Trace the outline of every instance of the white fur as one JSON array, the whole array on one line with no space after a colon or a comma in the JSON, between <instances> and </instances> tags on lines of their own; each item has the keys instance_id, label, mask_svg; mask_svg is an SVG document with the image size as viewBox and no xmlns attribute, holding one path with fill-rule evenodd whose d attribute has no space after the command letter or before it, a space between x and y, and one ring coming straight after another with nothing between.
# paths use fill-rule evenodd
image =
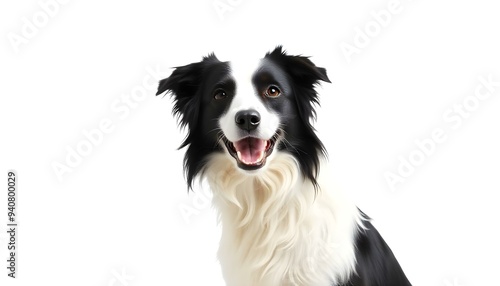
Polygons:
<instances>
[{"instance_id":1,"label":"white fur","mask_svg":"<svg viewBox=\"0 0 500 286\"><path fill-rule=\"evenodd\" d=\"M213 202L219 214L219 219L222 226L222 235L218 254L227 286L327 286L345 281L355 272L355 250L354 241L357 230L362 226L359 212L354 204L337 189L327 183L330 175L325 169L326 161L322 161L318 181L320 186L316 193L313 184L302 176L298 163L292 155L276 150L267 158L266 166L254 171L245 171L238 168L235 160L226 152L212 155L207 163L202 176L206 178L214 194ZM253 135L262 139L270 139L279 127L280 121L279 115L268 109L263 103L252 84L251 78L255 69L249 68L248 64L237 64L231 62L231 71L236 83L236 95L232 100L227 112L219 119L219 125L227 139L233 142L239 140L245 136L235 124L235 115L239 110L255 109L261 114L261 122Z\"/></svg>"},{"instance_id":2,"label":"white fur","mask_svg":"<svg viewBox=\"0 0 500 286\"><path fill-rule=\"evenodd\" d=\"M227 112L219 119L219 124L227 139L232 142L242 139L246 134L242 137L241 130L235 123L235 116L238 111L247 110L255 110L260 113L261 122L254 136L265 140L270 139L275 133L279 126L279 116L267 108L259 98L260 97L252 84L252 78L253 72L259 67L253 68L248 68L248 64L231 62L231 73L236 83L236 95L232 100ZM260 61L256 61L255 62L260 63Z\"/></svg>"},{"instance_id":3,"label":"white fur","mask_svg":"<svg viewBox=\"0 0 500 286\"><path fill-rule=\"evenodd\" d=\"M243 172L233 163L234 159L227 154L216 154L211 157L203 173L214 193L213 202L219 213L219 219L222 226L222 236L218 253L224 278L228 286L327 286L347 280L355 271L355 252L354 239L358 228L362 226L360 215L355 205L337 189L327 184L330 175L323 160L318 180L320 187L316 195L313 184L301 175L297 162L291 155L275 150L273 158L266 164L266 168L251 173Z\"/></svg>"}]
</instances>

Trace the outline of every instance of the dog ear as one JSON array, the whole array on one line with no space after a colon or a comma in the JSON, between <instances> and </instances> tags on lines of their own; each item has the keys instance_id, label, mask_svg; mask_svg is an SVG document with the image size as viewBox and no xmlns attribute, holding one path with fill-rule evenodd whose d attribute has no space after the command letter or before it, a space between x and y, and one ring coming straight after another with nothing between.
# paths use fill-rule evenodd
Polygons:
<instances>
[{"instance_id":1,"label":"dog ear","mask_svg":"<svg viewBox=\"0 0 500 286\"><path fill-rule=\"evenodd\" d=\"M268 57L283 64L286 68L288 73L292 76L294 80L300 83L308 85L313 85L321 81L331 83L327 75L326 69L321 67L317 67L308 57L297 55L289 55L283 50L282 46L279 46L265 56Z\"/></svg>"},{"instance_id":2,"label":"dog ear","mask_svg":"<svg viewBox=\"0 0 500 286\"><path fill-rule=\"evenodd\" d=\"M203 62L193 63L185 66L177 67L168 78L162 79L159 83L158 90L156 95L166 92L171 94L174 104L172 111L173 114L178 117L180 126L182 127L189 126L190 129L194 129L197 121L199 103L196 95L202 80Z\"/></svg>"},{"instance_id":3,"label":"dog ear","mask_svg":"<svg viewBox=\"0 0 500 286\"><path fill-rule=\"evenodd\" d=\"M316 113L314 108L314 104L319 104L319 99L314 87L319 81L330 82L325 68L317 67L308 57L297 55L287 55L280 45L271 52L266 55L266 58L276 62L281 66L285 68L285 70L290 76L295 86L295 90L298 110L300 115L307 124L310 124L309 120L316 117Z\"/></svg>"},{"instance_id":4,"label":"dog ear","mask_svg":"<svg viewBox=\"0 0 500 286\"><path fill-rule=\"evenodd\" d=\"M190 64L184 66L176 67L170 76L160 81L156 95L162 94L166 91L171 94L174 100L174 105L172 113L179 118L179 123L181 127L189 126L192 131L195 128L198 118L200 102L197 94L202 83L204 70L211 64L220 62L213 53L205 57L204 57L202 61Z\"/></svg>"}]
</instances>

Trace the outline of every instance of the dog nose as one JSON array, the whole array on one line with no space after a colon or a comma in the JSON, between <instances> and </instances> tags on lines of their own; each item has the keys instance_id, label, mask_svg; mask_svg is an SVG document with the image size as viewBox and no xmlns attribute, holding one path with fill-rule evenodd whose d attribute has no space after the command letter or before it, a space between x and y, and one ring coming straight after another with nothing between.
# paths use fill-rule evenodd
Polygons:
<instances>
[{"instance_id":1,"label":"dog nose","mask_svg":"<svg viewBox=\"0 0 500 286\"><path fill-rule=\"evenodd\" d=\"M238 127L242 129L247 131L251 131L257 128L260 122L260 114L255 110L243 110L236 113L235 120Z\"/></svg>"}]
</instances>

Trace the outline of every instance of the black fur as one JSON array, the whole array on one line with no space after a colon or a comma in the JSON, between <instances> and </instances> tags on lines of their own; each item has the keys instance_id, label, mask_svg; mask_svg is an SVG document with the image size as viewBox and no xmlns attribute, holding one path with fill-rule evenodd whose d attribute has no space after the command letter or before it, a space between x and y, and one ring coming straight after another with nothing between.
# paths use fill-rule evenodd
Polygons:
<instances>
[{"instance_id":1,"label":"black fur","mask_svg":"<svg viewBox=\"0 0 500 286\"><path fill-rule=\"evenodd\" d=\"M200 108L200 105L209 103L210 95L208 90L219 84L219 80L228 76L229 72L229 65L218 60L215 55L211 54L198 63L193 63L185 66L177 67L169 77L160 81L157 93L157 95L161 94L166 91L170 92L174 101L173 114L179 118L179 123L181 127L187 127L188 134L182 143L179 149L187 147L184 159L184 167L188 188L191 188L194 179L202 170L205 165L207 156L216 151L222 151L222 147L218 145L217 130L218 128L210 117L206 117L207 108ZM219 113L223 112L219 109Z\"/></svg>"},{"instance_id":2,"label":"black fur","mask_svg":"<svg viewBox=\"0 0 500 286\"><path fill-rule=\"evenodd\" d=\"M296 103L292 105L298 110L285 114L289 117L298 113L299 117L294 117L289 119L284 129L287 134L287 141L280 145L277 149L285 150L293 155L298 160L302 174L310 180L317 186L316 178L319 170L319 159L321 154L326 156L326 151L322 143L316 134L311 122L316 116L314 108L315 104L319 105L319 99L314 87L320 81L330 82L325 69L317 66L306 57L288 55L283 51L281 45L273 51L267 54L265 58L275 64L277 69L282 69L288 77L288 81L292 83L292 92Z\"/></svg>"},{"instance_id":3,"label":"black fur","mask_svg":"<svg viewBox=\"0 0 500 286\"><path fill-rule=\"evenodd\" d=\"M188 188L192 187L193 180L201 173L206 166L208 156L216 152L223 152L220 135L220 128L216 119L226 112L236 91L236 84L231 75L229 63L219 61L212 53L198 62L176 68L169 77L160 81L157 95L168 92L172 95L174 104L173 114L178 117L180 126L187 128L188 134L179 148L187 147L184 160L184 167ZM318 67L306 57L287 55L280 46L265 55L258 70L253 74L252 83L257 91L267 88L270 84L279 86L284 95L271 99L263 97L261 99L268 108L279 114L281 123L280 129L286 139L279 142L277 149L291 154L298 160L302 174L317 186L316 178L320 167L320 157L326 154L325 148L316 134L311 122L316 116L314 106L320 103L314 87L321 81L330 82L325 69ZM411 286L391 250L365 215L361 212L366 220L364 224L366 228L359 231L355 242L356 248L356 272L347 283L338 286ZM224 99L214 100L214 94L223 89L227 95Z\"/></svg>"},{"instance_id":4,"label":"black fur","mask_svg":"<svg viewBox=\"0 0 500 286\"><path fill-rule=\"evenodd\" d=\"M228 63L219 61L212 53L199 62L175 68L170 77L161 80L158 88L157 95L161 94L166 91L170 92L174 100L173 112L180 120L180 126L188 128L188 134L179 148L187 147L184 160L184 166L188 187L191 188L194 179L205 167L207 156L214 152L224 151L219 145L218 134L219 128L213 120L214 115L222 115L230 103L231 96L222 104L215 104L211 101L214 90L223 86L230 93L234 93L235 87L230 77ZM279 112L283 120L281 128L286 134L286 141L282 141L277 148L290 153L295 156L300 165L302 173L316 185L320 154L327 155L324 147L310 122L315 116L314 104L319 104L318 96L313 87L320 81L330 82L324 68L316 67L307 57L287 55L280 46L273 51L265 55L261 69L254 75L254 85L267 84L270 80L277 81L284 86L290 86L286 91L288 95L268 103L271 108Z\"/></svg>"},{"instance_id":5,"label":"black fur","mask_svg":"<svg viewBox=\"0 0 500 286\"><path fill-rule=\"evenodd\" d=\"M356 239L356 273L351 278L349 282L342 286L412 286L408 280L393 253L382 237L372 224L369 222L368 217L361 211L362 216L367 220L364 222L365 230L360 230Z\"/></svg>"}]
</instances>

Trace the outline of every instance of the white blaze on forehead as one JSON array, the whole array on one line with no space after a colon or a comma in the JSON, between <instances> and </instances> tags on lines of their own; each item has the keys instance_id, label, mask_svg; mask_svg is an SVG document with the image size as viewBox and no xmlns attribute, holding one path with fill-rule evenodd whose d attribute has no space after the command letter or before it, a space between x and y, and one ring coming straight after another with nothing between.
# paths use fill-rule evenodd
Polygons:
<instances>
[{"instance_id":1,"label":"white blaze on forehead","mask_svg":"<svg viewBox=\"0 0 500 286\"><path fill-rule=\"evenodd\" d=\"M253 76L260 66L261 62L261 59L254 58L250 58L246 57L235 61L230 61L230 65L231 75L234 79L236 83L236 96L247 96L254 95L253 98L257 95L256 92L254 85L253 87L252 78Z\"/></svg>"},{"instance_id":2,"label":"white blaze on forehead","mask_svg":"<svg viewBox=\"0 0 500 286\"><path fill-rule=\"evenodd\" d=\"M261 59L252 59L248 57L244 57L238 60L230 62L231 76L235 80L236 86L236 92L226 113L219 120L220 127L228 140L234 142L243 138L241 130L235 123L235 117L237 112L244 110L256 110L260 115L261 119L260 123L253 136L263 139L270 139L275 133L279 125L279 117L270 109L266 107L252 82L252 78L259 67L261 63Z\"/></svg>"}]
</instances>

